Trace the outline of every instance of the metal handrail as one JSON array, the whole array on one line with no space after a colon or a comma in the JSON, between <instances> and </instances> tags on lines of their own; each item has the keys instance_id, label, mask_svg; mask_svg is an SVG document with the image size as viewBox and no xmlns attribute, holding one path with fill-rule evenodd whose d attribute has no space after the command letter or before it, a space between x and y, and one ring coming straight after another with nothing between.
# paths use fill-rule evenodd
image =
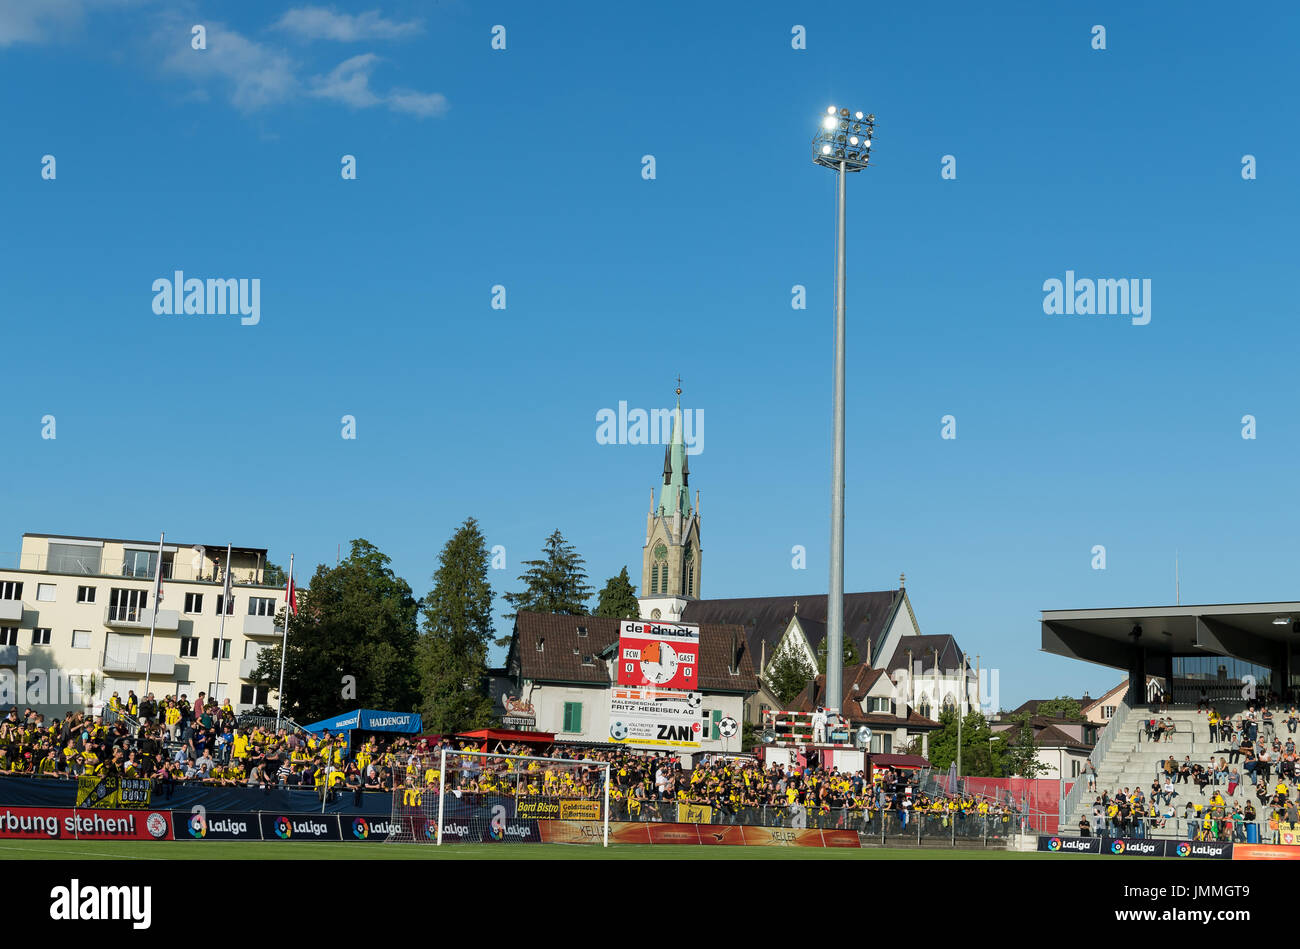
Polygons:
<instances>
[{"instance_id":1,"label":"metal handrail","mask_svg":"<svg viewBox=\"0 0 1300 949\"><path fill-rule=\"evenodd\" d=\"M1098 735L1096 743L1088 757L1087 761L1091 763L1095 773L1100 770L1100 764L1124 726L1133 708L1130 688L1125 694L1111 719ZM1078 806L1087 787L1086 773L1081 771L1070 790L1061 800L1058 812L1058 826L1063 828L1069 814Z\"/></svg>"}]
</instances>

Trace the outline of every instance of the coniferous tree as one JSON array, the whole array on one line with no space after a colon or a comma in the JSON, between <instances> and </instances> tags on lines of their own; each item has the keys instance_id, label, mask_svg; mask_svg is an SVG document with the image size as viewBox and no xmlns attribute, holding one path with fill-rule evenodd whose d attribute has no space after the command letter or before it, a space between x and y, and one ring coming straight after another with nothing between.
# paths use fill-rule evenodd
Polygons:
<instances>
[{"instance_id":1,"label":"coniferous tree","mask_svg":"<svg viewBox=\"0 0 1300 949\"><path fill-rule=\"evenodd\" d=\"M487 660L489 643L493 642L492 591L488 582L489 556L484 537L474 518L468 518L442 549L433 588L424 601L424 631L417 650L417 664L421 682L423 723L427 730L447 734L489 724L492 710L487 688Z\"/></svg>"},{"instance_id":2,"label":"coniferous tree","mask_svg":"<svg viewBox=\"0 0 1300 949\"><path fill-rule=\"evenodd\" d=\"M786 647L769 665L763 679L783 706L791 703L816 675L816 671L802 650L792 647Z\"/></svg>"},{"instance_id":3,"label":"coniferous tree","mask_svg":"<svg viewBox=\"0 0 1300 949\"><path fill-rule=\"evenodd\" d=\"M546 540L542 553L543 559L523 561L527 570L519 578L526 586L520 593L505 593L504 598L515 611L506 615L506 619L514 619L520 611L572 615L584 615L587 609L586 602L593 590L586 583L585 561L563 537L557 529ZM497 645L508 645L510 636L496 640Z\"/></svg>"},{"instance_id":4,"label":"coniferous tree","mask_svg":"<svg viewBox=\"0 0 1300 949\"><path fill-rule=\"evenodd\" d=\"M624 566L619 575L610 578L600 593L598 604L594 614L596 616L624 619L640 619L639 605L636 595L635 587L631 584L628 569Z\"/></svg>"}]
</instances>

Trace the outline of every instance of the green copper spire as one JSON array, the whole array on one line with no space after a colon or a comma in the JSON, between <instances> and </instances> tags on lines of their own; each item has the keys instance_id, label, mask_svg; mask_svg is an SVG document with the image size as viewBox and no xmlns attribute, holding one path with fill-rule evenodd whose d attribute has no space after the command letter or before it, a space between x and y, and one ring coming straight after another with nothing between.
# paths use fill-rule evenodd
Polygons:
<instances>
[{"instance_id":1,"label":"green copper spire","mask_svg":"<svg viewBox=\"0 0 1300 949\"><path fill-rule=\"evenodd\" d=\"M691 510L688 486L689 476L688 458L683 439L683 425L680 399L681 391L679 378L679 386L676 390L677 402L673 417L673 430L670 444L666 446L664 478L664 487L661 491L660 502L660 513L670 516L680 513L684 517L690 514Z\"/></svg>"}]
</instances>

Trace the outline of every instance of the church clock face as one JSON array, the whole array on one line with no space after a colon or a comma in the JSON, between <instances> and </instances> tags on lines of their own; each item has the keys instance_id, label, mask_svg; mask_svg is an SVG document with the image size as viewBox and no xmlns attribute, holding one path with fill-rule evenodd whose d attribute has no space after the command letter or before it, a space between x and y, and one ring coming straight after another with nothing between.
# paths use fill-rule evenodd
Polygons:
<instances>
[{"instance_id":1,"label":"church clock face","mask_svg":"<svg viewBox=\"0 0 1300 949\"><path fill-rule=\"evenodd\" d=\"M676 651L668 644L663 642L651 642L642 648L640 663L641 673L647 682L654 685L661 685L673 679L676 674L679 661Z\"/></svg>"}]
</instances>

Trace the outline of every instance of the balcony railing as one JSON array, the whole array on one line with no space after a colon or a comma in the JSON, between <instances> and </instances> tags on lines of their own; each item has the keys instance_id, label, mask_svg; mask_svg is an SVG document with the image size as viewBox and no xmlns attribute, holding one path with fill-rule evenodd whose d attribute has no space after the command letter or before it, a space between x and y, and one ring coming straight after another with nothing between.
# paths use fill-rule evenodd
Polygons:
<instances>
[{"instance_id":1,"label":"balcony railing","mask_svg":"<svg viewBox=\"0 0 1300 949\"><path fill-rule=\"evenodd\" d=\"M175 664L175 657L170 655L162 655L155 652L151 663L148 653L143 653L136 656L119 657L110 655L105 657L103 668L106 673L137 673L143 675L147 673L156 676L170 676L174 674Z\"/></svg>"},{"instance_id":2,"label":"balcony railing","mask_svg":"<svg viewBox=\"0 0 1300 949\"><path fill-rule=\"evenodd\" d=\"M20 623L23 616L24 606L21 600L0 599L0 622L5 622Z\"/></svg>"},{"instance_id":3,"label":"balcony railing","mask_svg":"<svg viewBox=\"0 0 1300 949\"><path fill-rule=\"evenodd\" d=\"M92 577L109 577L153 581L155 572L136 559L104 560L97 556L81 558L5 552L0 552L0 569L6 569ZM205 560L196 567L186 557L173 561L163 561L163 580L221 584L224 578L224 552L220 563ZM233 584L243 586L264 586L266 570L264 562L261 566L232 565L231 571ZM283 589L283 585L277 584L270 588Z\"/></svg>"},{"instance_id":4,"label":"balcony railing","mask_svg":"<svg viewBox=\"0 0 1300 949\"><path fill-rule=\"evenodd\" d=\"M152 621L153 609L111 605L105 608L105 625L112 628L136 631L149 631ZM173 632L179 630L179 612L174 610L157 610L157 624L153 624L156 631Z\"/></svg>"}]
</instances>

